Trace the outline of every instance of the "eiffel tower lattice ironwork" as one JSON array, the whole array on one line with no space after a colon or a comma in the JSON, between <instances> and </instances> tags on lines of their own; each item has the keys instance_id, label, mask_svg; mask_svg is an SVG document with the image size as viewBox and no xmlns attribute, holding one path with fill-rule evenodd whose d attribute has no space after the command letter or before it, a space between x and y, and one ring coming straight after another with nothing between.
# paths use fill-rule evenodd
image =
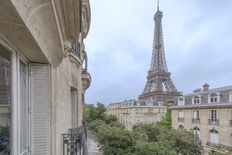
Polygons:
<instances>
[{"instance_id":1,"label":"eiffel tower lattice ironwork","mask_svg":"<svg viewBox=\"0 0 232 155\"><path fill-rule=\"evenodd\" d=\"M150 69L148 72L147 81L144 89L141 95L139 96L139 100L143 100L144 101L148 100L157 101L172 102L176 96L179 96L180 94L177 90L170 76L171 74L168 70L165 57L164 46L163 36L162 25L162 18L163 14L159 9L159 4L158 4L156 13L154 16L155 25L154 34L152 57Z\"/></svg>"}]
</instances>

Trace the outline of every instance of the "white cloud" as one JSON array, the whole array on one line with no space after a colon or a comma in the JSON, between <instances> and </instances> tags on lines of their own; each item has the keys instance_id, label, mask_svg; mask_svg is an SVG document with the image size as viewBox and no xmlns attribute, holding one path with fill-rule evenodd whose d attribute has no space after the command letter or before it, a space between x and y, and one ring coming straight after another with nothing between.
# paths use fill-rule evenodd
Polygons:
<instances>
[{"instance_id":1,"label":"white cloud","mask_svg":"<svg viewBox=\"0 0 232 155\"><path fill-rule=\"evenodd\" d=\"M156 10L156 2L153 0L91 0L91 11L92 15L90 32L86 40L86 47L89 59L89 69L92 75L92 84L87 93L86 98L88 102L96 102L98 101L106 103L123 100L129 98L136 98L141 92L145 84L148 69L149 69L151 57L154 26L153 16ZM169 71L172 73L172 77L178 89L184 92L188 92L208 81L213 86L217 87L231 84L232 73L229 66L232 66L232 59L231 55L232 47L232 21L232 8L231 10L232 1L228 0L206 0L190 1L182 0L176 1L170 0L160 1L160 10L163 11L163 25L165 49Z\"/></svg>"}]
</instances>

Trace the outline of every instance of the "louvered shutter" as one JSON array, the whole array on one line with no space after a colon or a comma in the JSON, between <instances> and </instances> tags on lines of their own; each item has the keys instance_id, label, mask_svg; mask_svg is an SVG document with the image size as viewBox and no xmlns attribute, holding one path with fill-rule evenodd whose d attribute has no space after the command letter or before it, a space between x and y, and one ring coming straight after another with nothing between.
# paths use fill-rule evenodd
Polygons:
<instances>
[{"instance_id":1,"label":"louvered shutter","mask_svg":"<svg viewBox=\"0 0 232 155\"><path fill-rule=\"evenodd\" d=\"M31 147L32 155L49 155L49 66L47 65L36 64L32 64L31 67Z\"/></svg>"}]
</instances>

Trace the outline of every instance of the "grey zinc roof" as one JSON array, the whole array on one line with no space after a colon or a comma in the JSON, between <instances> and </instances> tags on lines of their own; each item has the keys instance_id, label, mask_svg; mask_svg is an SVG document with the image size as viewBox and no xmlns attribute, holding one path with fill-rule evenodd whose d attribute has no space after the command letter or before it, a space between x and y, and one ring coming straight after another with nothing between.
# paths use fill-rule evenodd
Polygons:
<instances>
[{"instance_id":1,"label":"grey zinc roof","mask_svg":"<svg viewBox=\"0 0 232 155\"><path fill-rule=\"evenodd\" d=\"M208 95L210 94L214 94L215 92L215 94L219 92L220 94L220 99L219 103L222 104L228 103L229 101L230 92L232 92L232 86L225 86L227 87L222 87L211 89L210 89L207 91L200 90L200 91L185 95L181 96L185 98L185 105L192 105L192 97L196 96L201 95L201 104L208 104ZM174 103L174 105L178 105L178 99L177 97ZM211 102L210 104L212 104Z\"/></svg>"}]
</instances>

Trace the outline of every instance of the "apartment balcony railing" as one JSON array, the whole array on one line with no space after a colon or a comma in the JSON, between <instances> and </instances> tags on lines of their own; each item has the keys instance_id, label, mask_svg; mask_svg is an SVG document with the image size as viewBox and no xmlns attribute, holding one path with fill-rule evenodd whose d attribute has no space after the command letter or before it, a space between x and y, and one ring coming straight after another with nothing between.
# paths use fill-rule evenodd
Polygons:
<instances>
[{"instance_id":1,"label":"apartment balcony railing","mask_svg":"<svg viewBox=\"0 0 232 155\"><path fill-rule=\"evenodd\" d=\"M232 127L232 120L229 121L230 127Z\"/></svg>"},{"instance_id":2,"label":"apartment balcony railing","mask_svg":"<svg viewBox=\"0 0 232 155\"><path fill-rule=\"evenodd\" d=\"M196 124L200 124L200 118L192 118L192 123Z\"/></svg>"},{"instance_id":3,"label":"apartment balcony railing","mask_svg":"<svg viewBox=\"0 0 232 155\"><path fill-rule=\"evenodd\" d=\"M208 123L211 125L219 125L219 119L214 120L210 119L208 119Z\"/></svg>"},{"instance_id":4,"label":"apartment balcony railing","mask_svg":"<svg viewBox=\"0 0 232 155\"><path fill-rule=\"evenodd\" d=\"M63 140L63 155L87 155L88 153L86 141L87 141L87 132L86 123L83 123L83 126L76 128L69 129L67 133L66 134L62 134Z\"/></svg>"},{"instance_id":5,"label":"apartment balcony railing","mask_svg":"<svg viewBox=\"0 0 232 155\"><path fill-rule=\"evenodd\" d=\"M180 122L184 122L184 118L182 117L178 117L178 121Z\"/></svg>"}]
</instances>

